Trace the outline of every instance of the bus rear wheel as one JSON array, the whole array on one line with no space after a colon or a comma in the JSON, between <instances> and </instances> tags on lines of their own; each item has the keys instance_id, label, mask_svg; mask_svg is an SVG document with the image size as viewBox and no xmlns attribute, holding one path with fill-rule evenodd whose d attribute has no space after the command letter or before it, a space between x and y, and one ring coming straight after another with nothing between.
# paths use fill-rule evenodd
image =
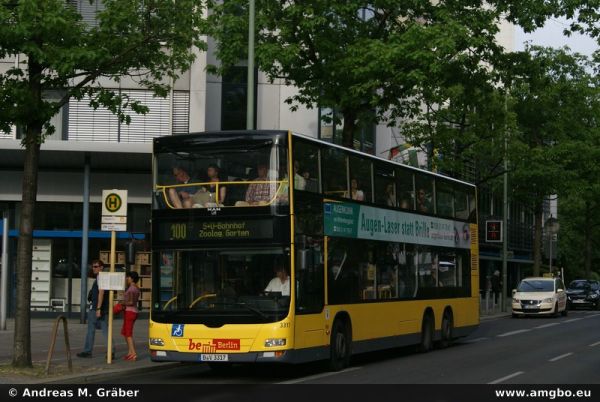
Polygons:
<instances>
[{"instance_id":1,"label":"bus rear wheel","mask_svg":"<svg viewBox=\"0 0 600 402\"><path fill-rule=\"evenodd\" d=\"M335 320L332 330L330 344L330 369L333 371L339 371L349 366L351 353L351 335L348 326L341 320Z\"/></svg>"},{"instance_id":2,"label":"bus rear wheel","mask_svg":"<svg viewBox=\"0 0 600 402\"><path fill-rule=\"evenodd\" d=\"M446 311L443 316L441 330L441 336L440 347L443 348L449 347L453 341L453 320L452 313Z\"/></svg>"},{"instance_id":3,"label":"bus rear wheel","mask_svg":"<svg viewBox=\"0 0 600 402\"><path fill-rule=\"evenodd\" d=\"M425 314L423 318L421 336L421 341L419 345L418 350L422 353L430 352L433 348L434 328L434 324L433 317L429 314Z\"/></svg>"}]
</instances>

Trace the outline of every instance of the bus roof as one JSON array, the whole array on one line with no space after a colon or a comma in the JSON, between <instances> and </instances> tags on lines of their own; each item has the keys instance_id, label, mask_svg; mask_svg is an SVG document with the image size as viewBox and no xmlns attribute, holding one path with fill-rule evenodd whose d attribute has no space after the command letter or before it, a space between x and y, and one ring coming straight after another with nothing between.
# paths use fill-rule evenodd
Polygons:
<instances>
[{"instance_id":1,"label":"bus roof","mask_svg":"<svg viewBox=\"0 0 600 402\"><path fill-rule=\"evenodd\" d=\"M216 131L198 132L182 135L173 135L154 138L154 144L162 146L183 140L193 142L205 136L215 135L230 136L263 135L267 136L286 135L291 131L281 130L231 130L229 131ZM448 176L386 159L370 154L366 153L318 139L304 134L292 132L293 136L316 143L338 149L377 161L391 164L412 170L419 173L441 178L475 188L474 184Z\"/></svg>"}]
</instances>

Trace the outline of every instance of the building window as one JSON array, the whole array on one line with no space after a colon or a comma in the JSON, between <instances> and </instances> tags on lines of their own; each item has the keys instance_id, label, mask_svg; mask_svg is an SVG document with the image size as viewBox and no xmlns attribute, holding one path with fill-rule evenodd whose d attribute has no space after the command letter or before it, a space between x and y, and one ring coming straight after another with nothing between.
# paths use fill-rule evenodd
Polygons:
<instances>
[{"instance_id":1,"label":"building window","mask_svg":"<svg viewBox=\"0 0 600 402\"><path fill-rule=\"evenodd\" d=\"M221 115L221 130L241 130L246 129L247 111L247 67L243 66L236 66L228 69L228 71L223 75L222 80ZM257 69L255 69L254 106L254 127L256 127L257 115L257 109L256 105L257 101Z\"/></svg>"}]
</instances>

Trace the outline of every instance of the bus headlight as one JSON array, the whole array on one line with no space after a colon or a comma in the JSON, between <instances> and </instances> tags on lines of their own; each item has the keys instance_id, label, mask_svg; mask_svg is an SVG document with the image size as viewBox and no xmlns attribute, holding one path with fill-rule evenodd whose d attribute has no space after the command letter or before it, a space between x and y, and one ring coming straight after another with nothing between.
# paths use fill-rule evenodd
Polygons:
<instances>
[{"instance_id":1,"label":"bus headlight","mask_svg":"<svg viewBox=\"0 0 600 402\"><path fill-rule=\"evenodd\" d=\"M273 338L271 339L266 339L265 342L265 347L278 347L285 346L286 344L286 339L284 338Z\"/></svg>"},{"instance_id":2,"label":"bus headlight","mask_svg":"<svg viewBox=\"0 0 600 402\"><path fill-rule=\"evenodd\" d=\"M149 341L150 345L157 346L164 346L164 340L161 338L149 338Z\"/></svg>"}]
</instances>

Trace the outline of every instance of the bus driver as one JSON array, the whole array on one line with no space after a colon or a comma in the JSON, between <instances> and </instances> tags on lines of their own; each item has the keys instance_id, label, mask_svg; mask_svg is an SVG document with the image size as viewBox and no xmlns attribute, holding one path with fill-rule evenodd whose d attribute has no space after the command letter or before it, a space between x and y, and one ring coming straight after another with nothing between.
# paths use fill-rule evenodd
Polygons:
<instances>
[{"instance_id":1,"label":"bus driver","mask_svg":"<svg viewBox=\"0 0 600 402\"><path fill-rule=\"evenodd\" d=\"M271 280L267 286L264 291L267 292L281 292L281 296L290 296L290 278L283 266L279 265L275 267L276 276Z\"/></svg>"}]
</instances>

